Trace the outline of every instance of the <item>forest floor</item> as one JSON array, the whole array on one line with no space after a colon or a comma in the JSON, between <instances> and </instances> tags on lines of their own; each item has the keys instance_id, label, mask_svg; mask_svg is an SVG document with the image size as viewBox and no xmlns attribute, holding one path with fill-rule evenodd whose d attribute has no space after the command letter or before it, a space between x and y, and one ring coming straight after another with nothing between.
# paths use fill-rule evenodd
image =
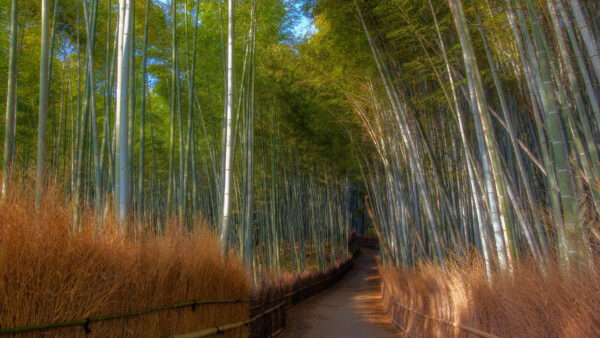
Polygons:
<instances>
[{"instance_id":1,"label":"forest floor","mask_svg":"<svg viewBox=\"0 0 600 338\"><path fill-rule=\"evenodd\" d=\"M391 320L384 310L381 300L380 277L377 271L376 259L377 251L371 249L361 248L362 254L356 262L354 267L343 279L330 289L303 302L287 311L286 327L281 337L389 337L398 336L402 333L395 329Z\"/></svg>"}]
</instances>

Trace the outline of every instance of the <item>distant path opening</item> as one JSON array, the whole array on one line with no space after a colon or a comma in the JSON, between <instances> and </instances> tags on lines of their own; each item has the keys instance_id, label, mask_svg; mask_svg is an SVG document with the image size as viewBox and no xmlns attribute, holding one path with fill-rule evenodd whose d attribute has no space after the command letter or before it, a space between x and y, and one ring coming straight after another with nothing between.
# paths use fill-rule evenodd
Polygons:
<instances>
[{"instance_id":1,"label":"distant path opening","mask_svg":"<svg viewBox=\"0 0 600 338\"><path fill-rule=\"evenodd\" d=\"M376 269L376 262L375 258L378 252L371 249L361 248L362 252L353 269L338 283L330 289L312 297L287 311L286 327L282 335L284 337L391 337L400 335L399 331L395 330L390 318L385 313L381 302L380 279Z\"/></svg>"}]
</instances>

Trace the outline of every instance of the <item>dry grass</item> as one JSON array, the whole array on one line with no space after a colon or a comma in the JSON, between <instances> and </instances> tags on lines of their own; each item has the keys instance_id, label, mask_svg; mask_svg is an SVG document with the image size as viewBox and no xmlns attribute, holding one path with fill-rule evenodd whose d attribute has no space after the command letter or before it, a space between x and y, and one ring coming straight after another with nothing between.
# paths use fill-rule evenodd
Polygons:
<instances>
[{"instance_id":1,"label":"dry grass","mask_svg":"<svg viewBox=\"0 0 600 338\"><path fill-rule=\"evenodd\" d=\"M6 199L0 204L0 326L6 328L85 318L163 306L192 300L249 298L249 289L246 273L242 265L234 258L221 262L218 243L213 233L207 230L199 230L189 233L172 226L168 234L159 237L150 233L124 234L116 230L114 221L100 231L94 225L97 220L88 209L83 216L84 231L74 231L72 225L72 209L65 205L60 191L51 188L45 195L43 204L36 212L30 189L24 184L17 184ZM244 319L248 317L249 303L231 304L199 305L194 312L191 308L157 312L133 317L90 324L91 335L98 337L163 337L171 334L184 333ZM81 327L46 330L43 335L60 337L86 335ZM227 336L239 336L247 334L246 328L228 332ZM41 332L35 332L27 336L39 336Z\"/></svg>"},{"instance_id":2,"label":"dry grass","mask_svg":"<svg viewBox=\"0 0 600 338\"><path fill-rule=\"evenodd\" d=\"M337 262L328 267L327 271L307 270L300 273L295 272L293 273L288 272L280 273L272 272L256 285L252 292L254 300L251 310L251 316L254 316L285 301L285 306L251 324L251 337L265 337L270 336L277 332L284 327L286 318L285 309L298 303L332 286L342 278L353 267L353 261L350 256L348 260Z\"/></svg>"},{"instance_id":3,"label":"dry grass","mask_svg":"<svg viewBox=\"0 0 600 338\"><path fill-rule=\"evenodd\" d=\"M281 272L273 271L269 271L265 273L252 290L253 298L258 300L263 299L272 299L323 281L336 275L342 270L349 269L352 265L353 257L360 255L360 248L354 242L354 237L352 237L348 244L349 246L348 258L336 261L335 263L329 265L325 271L321 271L316 268L316 263L314 268L310 268L300 272L296 271L285 271Z\"/></svg>"},{"instance_id":4,"label":"dry grass","mask_svg":"<svg viewBox=\"0 0 600 338\"><path fill-rule=\"evenodd\" d=\"M444 271L432 264L425 264L417 268L398 270L379 268L383 278L383 297L385 306L397 323L403 327L409 334L420 337L469 336L466 332L445 324L418 315L399 306L400 304L424 314L469 326L503 337L585 337L600 336L600 260L596 259L594 267L586 271L574 271L567 278L556 264L550 268L546 277L540 274L533 263L521 263L511 276L507 274L494 276L494 281L490 286L481 262L475 259L469 262L448 264L448 270Z\"/></svg>"},{"instance_id":5,"label":"dry grass","mask_svg":"<svg viewBox=\"0 0 600 338\"><path fill-rule=\"evenodd\" d=\"M340 261L330 265L325 272L314 269L307 270L300 272L288 272L278 273L274 272L270 273L261 280L257 285L253 291L254 298L259 299L269 299L276 298L281 296L320 282L337 274L345 263Z\"/></svg>"}]
</instances>

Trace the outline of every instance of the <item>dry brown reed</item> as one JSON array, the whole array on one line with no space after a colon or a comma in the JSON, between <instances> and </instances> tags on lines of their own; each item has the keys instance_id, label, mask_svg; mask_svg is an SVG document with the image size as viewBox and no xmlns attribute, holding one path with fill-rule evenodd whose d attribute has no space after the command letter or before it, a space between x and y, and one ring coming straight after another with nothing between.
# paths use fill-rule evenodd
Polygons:
<instances>
[{"instance_id":1,"label":"dry brown reed","mask_svg":"<svg viewBox=\"0 0 600 338\"><path fill-rule=\"evenodd\" d=\"M149 231L123 234L115 221L108 220L106 226L97 227L97 219L90 210L84 211L82 219L83 230L79 231L72 226L72 208L65 205L61 189L50 188L45 193L42 204L37 210L28 184L13 184L8 195L0 204L0 328L9 328L44 323L81 319L169 305L192 300L241 299L250 297L246 271L236 258L221 260L218 242L211 231L203 229L187 232L171 223L167 234L158 236ZM117 319L89 324L92 337L163 337L173 334L189 332L246 319L249 311L249 303L198 305L195 309L187 308L150 313L123 319ZM57 337L86 335L80 326L43 331L44 335ZM226 336L242 336L247 334L246 328L226 332ZM40 336L39 331L22 336Z\"/></svg>"},{"instance_id":2,"label":"dry brown reed","mask_svg":"<svg viewBox=\"0 0 600 338\"><path fill-rule=\"evenodd\" d=\"M353 264L352 255L347 260L337 262L328 267L326 271L312 270L306 270L302 272L286 272L280 273L276 272L272 272L257 284L252 292L254 300L251 309L251 316L257 315L268 309L285 302L284 306L251 324L251 337L267 337L276 334L285 327L286 309L310 297L331 287L343 277L352 268Z\"/></svg>"},{"instance_id":3,"label":"dry brown reed","mask_svg":"<svg viewBox=\"0 0 600 338\"><path fill-rule=\"evenodd\" d=\"M341 267L346 262L336 262L328 267L326 271L312 270L307 270L300 272L291 272L287 271L283 272L271 272L262 277L265 278L257 284L252 292L252 293L256 299L272 299L293 292L324 280L339 272Z\"/></svg>"},{"instance_id":4,"label":"dry brown reed","mask_svg":"<svg viewBox=\"0 0 600 338\"><path fill-rule=\"evenodd\" d=\"M467 332L436 320L428 319L414 312L472 327L502 337L600 337L600 259L596 258L591 267L585 270L572 271L567 275L562 272L558 264L553 264L545 275L540 273L533 261L522 262L514 270L512 275L496 273L489 284L485 268L478 258L447 264L447 272L430 262L416 268L394 269L379 268L383 279L383 295L384 305L397 324L403 328L409 335L421 337L460 337L473 336Z\"/></svg>"}]
</instances>

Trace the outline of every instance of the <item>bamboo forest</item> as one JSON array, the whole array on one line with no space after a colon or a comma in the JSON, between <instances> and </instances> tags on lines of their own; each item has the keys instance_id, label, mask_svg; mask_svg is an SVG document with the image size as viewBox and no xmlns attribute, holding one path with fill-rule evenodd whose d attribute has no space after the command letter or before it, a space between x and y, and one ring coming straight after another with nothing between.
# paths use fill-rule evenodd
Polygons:
<instances>
[{"instance_id":1,"label":"bamboo forest","mask_svg":"<svg viewBox=\"0 0 600 338\"><path fill-rule=\"evenodd\" d=\"M600 20L600 2L593 0L0 0L0 93L6 93L0 135L3 140L0 201L0 336L53 337L273 337L600 337Z\"/></svg>"}]
</instances>

